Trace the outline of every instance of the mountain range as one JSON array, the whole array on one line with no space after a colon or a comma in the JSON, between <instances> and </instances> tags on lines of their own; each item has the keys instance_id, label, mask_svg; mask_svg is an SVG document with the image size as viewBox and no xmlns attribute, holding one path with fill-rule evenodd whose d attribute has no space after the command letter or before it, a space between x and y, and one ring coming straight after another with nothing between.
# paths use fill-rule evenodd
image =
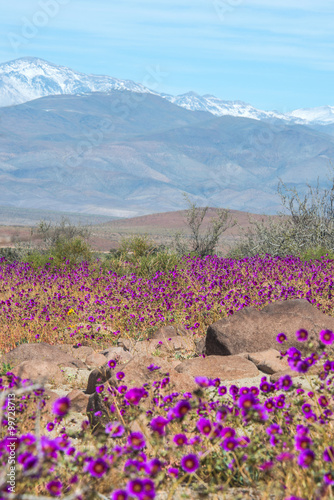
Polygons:
<instances>
[{"instance_id":1,"label":"mountain range","mask_svg":"<svg viewBox=\"0 0 334 500\"><path fill-rule=\"evenodd\" d=\"M327 106L305 109L298 109L285 114L274 111L267 111L259 110L248 104L241 101L225 101L211 95L205 95L201 96L191 91L182 95L174 96L153 91L141 84L128 80L121 80L109 76L97 75L88 75L73 70L67 67L56 65L39 58L25 57L0 64L0 107L24 103L44 96L66 94L73 95L94 92L107 92L113 90L126 90L137 93L148 93L161 96L176 105L192 111L205 111L217 116L228 115L263 120L281 119L291 123L327 125L334 124L334 106Z\"/></svg>"},{"instance_id":2,"label":"mountain range","mask_svg":"<svg viewBox=\"0 0 334 500\"><path fill-rule=\"evenodd\" d=\"M279 177L290 188L295 187L299 193L306 193L306 181L314 186L319 175L319 187L329 187L325 179L334 151L334 128L333 107L294 111L288 115L258 110L245 103L223 101L212 96L201 96L191 93L176 97L160 94L138 84L105 76L86 75L34 58L24 58L0 65L0 205L44 210L69 211L78 213L127 217L185 209L184 191L198 204L257 213L275 214L283 208L277 191Z\"/></svg>"}]
</instances>

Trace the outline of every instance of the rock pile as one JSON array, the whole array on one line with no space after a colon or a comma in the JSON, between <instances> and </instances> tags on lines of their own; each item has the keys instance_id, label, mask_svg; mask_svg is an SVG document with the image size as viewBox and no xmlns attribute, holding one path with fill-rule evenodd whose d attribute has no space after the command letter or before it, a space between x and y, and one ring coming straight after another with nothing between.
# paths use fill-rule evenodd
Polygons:
<instances>
[{"instance_id":1,"label":"rock pile","mask_svg":"<svg viewBox=\"0 0 334 500\"><path fill-rule=\"evenodd\" d=\"M239 381L245 383L245 378L251 384L259 382L262 376L267 375L273 382L285 373L295 377L297 373L291 370L285 358L281 358L276 337L281 331L287 335L287 341L283 348L294 346L303 351L304 344L297 341L295 331L302 328L307 329L313 342L317 344L319 332L324 329L334 330L334 318L320 312L305 299L273 302L260 311L250 307L245 308L230 316L210 325L204 342L194 342L194 336L188 334L184 328L168 326L158 329L150 339L134 343L131 339L120 338L117 345L97 352L86 346L60 345L54 346L43 343L23 344L9 352L0 359L0 363L10 363L12 372L23 379L30 379L44 384L48 397L47 409L51 410L52 402L63 395L70 398L72 408L79 422L86 418L87 410L92 413L103 410L103 404L96 390L97 386L107 382L112 386L116 385L115 373L108 365L108 361L116 360L118 369L124 373L127 387L140 387L162 377L167 373L170 379L170 386L179 392L190 392L197 388L193 377L202 376L213 378L219 377L222 384ZM149 365L159 369L148 370Z\"/></svg>"}]
</instances>

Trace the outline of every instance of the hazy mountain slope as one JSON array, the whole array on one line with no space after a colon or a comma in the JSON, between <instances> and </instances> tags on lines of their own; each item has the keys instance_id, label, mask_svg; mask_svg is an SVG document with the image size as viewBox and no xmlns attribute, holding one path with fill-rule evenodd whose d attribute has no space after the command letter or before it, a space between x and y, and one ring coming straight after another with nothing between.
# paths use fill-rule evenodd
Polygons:
<instances>
[{"instance_id":1,"label":"hazy mountain slope","mask_svg":"<svg viewBox=\"0 0 334 500\"><path fill-rule=\"evenodd\" d=\"M305 126L288 125L283 122L279 126L256 120L228 116L214 117L209 113L189 111L153 94L143 94L134 102L132 93L127 91L112 91L81 96L49 96L26 104L0 109L0 204L32 208L69 211L127 217L186 208L182 193L186 192L200 204L274 215L281 207L281 200L277 193L278 177L304 190L307 181L314 185L319 174L322 184L328 185L327 177L329 161L334 156L334 138Z\"/></svg>"}]
</instances>

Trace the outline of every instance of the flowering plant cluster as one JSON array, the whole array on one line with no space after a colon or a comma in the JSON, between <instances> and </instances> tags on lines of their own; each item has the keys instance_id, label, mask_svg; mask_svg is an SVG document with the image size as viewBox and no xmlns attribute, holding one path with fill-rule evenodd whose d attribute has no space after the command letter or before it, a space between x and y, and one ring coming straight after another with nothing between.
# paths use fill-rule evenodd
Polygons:
<instances>
[{"instance_id":1,"label":"flowering plant cluster","mask_svg":"<svg viewBox=\"0 0 334 500\"><path fill-rule=\"evenodd\" d=\"M168 374L149 385L128 388L124 383L124 373L117 370L117 363L112 359L108 365L116 371L117 387L106 383L95 388L108 413L109 421L98 434L92 435L89 421L84 421L80 435L82 443L90 439L94 442L94 453L75 444L66 431L66 419L72 410L69 398L59 398L53 405L54 419L45 424L45 433L39 437L27 430L29 423L40 423L39 417L45 403L43 389L29 388L29 381L23 381L9 372L1 379L1 389L4 395L15 390L21 395L17 433L16 450L18 459L19 488L22 492L36 489L37 485L55 498L71 494L78 499L93 498L97 491L111 499L154 499L160 487L170 492L170 500L179 484L186 483L196 489L200 484L208 492L226 491L227 486L247 486L275 493L275 498L289 499L332 498L334 479L334 387L334 361L324 352L314 353L303 359L298 348L289 348L284 354L292 368L304 374L315 364L320 364L321 370L317 380L309 379L313 389L308 392L295 384L289 375L283 376L273 385L264 376L259 387L226 386L217 378L195 377L198 389L192 393L178 393L170 385ZM9 453L9 440L4 436L0 442L1 463L5 468ZM323 346L334 344L334 333L328 329L318 334ZM7 483L4 479L0 485L0 499L12 498ZM2 406L2 429L6 428L9 399L7 395ZM307 341L308 331L298 330L295 337L303 342ZM58 434L55 438L48 437L47 433L56 430ZM284 336L278 334L277 341L284 344ZM134 430L134 425L138 424L141 430ZM100 411L93 415L98 419Z\"/></svg>"},{"instance_id":2,"label":"flowering plant cluster","mask_svg":"<svg viewBox=\"0 0 334 500\"><path fill-rule=\"evenodd\" d=\"M10 452L10 442L6 433L9 415L9 393L16 394L16 430L15 451L17 459L16 498L28 492L49 497L86 499L107 498L115 500L152 499L161 491L167 491L171 500L180 484L206 494L227 492L230 487L248 487L257 490L260 498L273 497L284 500L332 499L334 487L334 362L333 355L334 333L330 330L319 331L319 348L310 343L308 330L301 329L296 332L296 342L308 344L310 351L306 357L295 347L284 350L285 334L277 332L277 341L292 370L309 381L310 386L307 390L286 374L273 384L264 376L259 386L229 386L217 378L196 377L197 389L191 393L180 392L172 386L167 373L162 373L159 364L146 367L155 375L155 382L132 388L116 361L111 360L108 365L115 373L115 385L105 382L96 387L96 394L105 410L106 422L98 411L83 422L81 431L73 438L65 428L71 417L71 402L67 397L56 400L52 408L53 418L48 417L43 389L8 372L0 378L0 453L1 469L6 470ZM331 288L331 263L305 264L303 268L297 259L245 259L239 262L209 257L205 259L184 259L184 269L170 271L169 276L158 275L151 281L138 280L135 275L123 277L93 273L84 264L70 273L52 274L45 268L36 274L25 264L1 265L0 272L2 297L0 321L12 340L38 331L39 340L47 341L53 331L54 342L67 340L64 333L56 333L61 322L66 323L75 315L88 327L100 320L102 327L107 325L108 313L113 325L120 327L112 333L117 335L123 326L130 333L133 326L165 324L168 312L178 313L189 330L205 329L205 324L247 305L261 305L282 298L305 297L326 311L330 310ZM0 499L13 499L4 473L0 478ZM83 337L95 342L99 335L95 331ZM80 335L78 328L72 335Z\"/></svg>"}]
</instances>

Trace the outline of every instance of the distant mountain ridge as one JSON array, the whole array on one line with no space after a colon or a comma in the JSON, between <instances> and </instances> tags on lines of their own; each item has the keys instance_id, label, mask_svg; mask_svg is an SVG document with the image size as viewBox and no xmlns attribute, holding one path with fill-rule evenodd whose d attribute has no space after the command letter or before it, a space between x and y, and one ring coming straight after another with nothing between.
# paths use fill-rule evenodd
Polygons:
<instances>
[{"instance_id":1,"label":"distant mountain ridge","mask_svg":"<svg viewBox=\"0 0 334 500\"><path fill-rule=\"evenodd\" d=\"M100 75L89 75L75 71L64 66L59 66L39 58L29 57L24 57L15 60L0 64L0 107L9 106L20 104L51 95L75 95L96 92L103 92L107 93L114 90L120 90L157 95L180 107L193 111L202 111L210 113L215 116L233 116L268 121L282 120L290 123L320 126L334 124L334 106L325 106L307 109L300 109L284 114L274 111L263 111L241 101L225 101L214 96L208 95L201 96L193 92L175 96L164 94L160 94L138 83L128 80L122 80L108 76Z\"/></svg>"},{"instance_id":2,"label":"distant mountain ridge","mask_svg":"<svg viewBox=\"0 0 334 500\"><path fill-rule=\"evenodd\" d=\"M300 194L305 194L307 181L314 187L319 174L321 188L328 185L327 176L328 168L334 157L334 137L325 132L328 126L319 131L307 126L292 124L280 119L274 126L270 122L236 116L215 116L209 112L188 110L152 93L141 94L141 98L134 101L132 90L112 90L79 95L54 95L41 98L19 105L0 108L0 205L7 206L122 217L127 217L186 209L187 205L182 195L186 193L200 206L222 207L234 210L273 215L283 208L277 190L279 177L290 187L295 187Z\"/></svg>"}]
</instances>

